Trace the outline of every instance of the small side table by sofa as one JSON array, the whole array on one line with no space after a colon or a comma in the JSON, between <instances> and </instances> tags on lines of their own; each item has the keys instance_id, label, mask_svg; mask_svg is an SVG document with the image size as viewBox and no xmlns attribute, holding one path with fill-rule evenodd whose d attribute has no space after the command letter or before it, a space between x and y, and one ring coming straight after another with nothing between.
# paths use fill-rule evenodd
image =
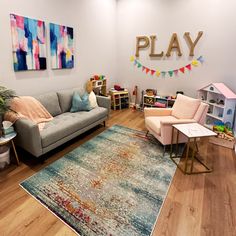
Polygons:
<instances>
[{"instance_id":1,"label":"small side table by sofa","mask_svg":"<svg viewBox=\"0 0 236 236\"><path fill-rule=\"evenodd\" d=\"M0 137L0 146L6 145L10 143L13 149L15 156L17 164L18 166L19 164L19 160L16 150L13 139L16 137L17 133L15 132L11 134L8 134L10 135Z\"/></svg>"},{"instance_id":2,"label":"small side table by sofa","mask_svg":"<svg viewBox=\"0 0 236 236\"><path fill-rule=\"evenodd\" d=\"M212 171L212 169L210 168L198 158L195 154L199 152L197 144L197 139L204 137L216 136L217 134L214 132L197 123L189 123L187 124L177 124L172 126L172 135L171 148L170 157L172 160L177 166L184 174L191 174L208 173ZM178 145L179 133L181 133L185 136L186 136L188 140L186 146L185 145L186 151L186 153L184 163L184 167L182 168L179 162L178 164L174 159L179 157L178 154ZM193 171L193 169L194 159L199 162L202 167L206 168L202 171ZM175 154L173 157L173 150L174 136L175 130L177 131L176 138L176 147ZM189 156L190 152L190 144L192 144L191 152L191 156ZM188 164L190 158L190 171L189 168L189 162Z\"/></svg>"}]
</instances>

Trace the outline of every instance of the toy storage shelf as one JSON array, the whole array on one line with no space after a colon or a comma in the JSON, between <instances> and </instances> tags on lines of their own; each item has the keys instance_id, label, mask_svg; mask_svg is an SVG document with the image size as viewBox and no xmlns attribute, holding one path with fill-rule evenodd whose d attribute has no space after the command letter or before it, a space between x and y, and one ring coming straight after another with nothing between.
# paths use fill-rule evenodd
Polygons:
<instances>
[{"instance_id":1,"label":"toy storage shelf","mask_svg":"<svg viewBox=\"0 0 236 236\"><path fill-rule=\"evenodd\" d=\"M199 90L198 91L198 98L209 105L208 114L207 112L206 118L206 122L205 126L209 128L211 128L216 124L220 122L224 123L225 124L230 128L232 128L233 124L234 114L236 102L236 95L230 90L222 83L213 83Z\"/></svg>"},{"instance_id":2,"label":"toy storage shelf","mask_svg":"<svg viewBox=\"0 0 236 236\"><path fill-rule=\"evenodd\" d=\"M90 80L92 83L92 88L95 94L100 95L106 96L107 87L107 83L106 79L98 80L96 80L92 78Z\"/></svg>"},{"instance_id":3,"label":"toy storage shelf","mask_svg":"<svg viewBox=\"0 0 236 236\"><path fill-rule=\"evenodd\" d=\"M165 97L156 96L152 96L144 95L143 98L143 106L146 107L144 106L152 107L156 107L155 104L157 102L161 103L165 105L165 107L170 107L168 108L172 107L175 101L174 99L169 99Z\"/></svg>"},{"instance_id":4,"label":"toy storage shelf","mask_svg":"<svg viewBox=\"0 0 236 236\"><path fill-rule=\"evenodd\" d=\"M109 92L109 94L111 97L111 105L112 109L116 110L118 109L129 108L129 92L127 90L121 91L119 91L113 90Z\"/></svg>"}]
</instances>

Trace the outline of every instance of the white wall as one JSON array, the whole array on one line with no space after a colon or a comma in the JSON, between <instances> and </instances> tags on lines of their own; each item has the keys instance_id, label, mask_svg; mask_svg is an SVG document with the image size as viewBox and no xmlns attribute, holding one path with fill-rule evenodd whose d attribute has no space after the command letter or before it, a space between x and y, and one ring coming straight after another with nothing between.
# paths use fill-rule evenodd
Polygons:
<instances>
[{"instance_id":1,"label":"white wall","mask_svg":"<svg viewBox=\"0 0 236 236\"><path fill-rule=\"evenodd\" d=\"M28 94L26 95L38 94L49 91L77 86L83 86L88 79L94 74L104 74L111 79L115 80L116 64L116 57L115 53L116 41L115 19L116 11L116 1L114 0L30 0L0 0L1 43L0 44L0 84L16 90L20 94ZM14 13L20 15L43 20L45 21L47 29L47 65L48 69L44 71L36 71L14 72L13 67L11 36L10 25L10 13ZM50 70L50 63L49 38L48 23L50 22L74 27L75 65L74 69L60 70Z\"/></svg>"},{"instance_id":2,"label":"white wall","mask_svg":"<svg viewBox=\"0 0 236 236\"><path fill-rule=\"evenodd\" d=\"M234 69L236 65L236 27L234 26L236 21L235 11L236 7L236 1L232 0L227 1L227 3L220 0L130 0L118 0L118 11L117 15L118 29L118 73L117 75L122 86L126 86L132 89L136 84L141 89L152 88L156 89L162 95L174 94L178 90L182 90L188 95L195 96L197 89L211 82L223 82L236 93L236 70ZM144 35L148 36L152 34L157 35L157 41L156 48L158 53L162 50L167 51L168 46L171 36L174 32L178 34L181 47L183 52L183 57L178 57L175 53L173 57L158 60L156 59L150 60L149 54L149 50L143 50L140 54L140 62L149 67L154 68L160 68L163 70L168 70L186 65L189 61L188 55L189 50L183 35L188 30L194 39L199 31L205 32L195 48L195 56L203 55L205 59L204 65L194 69L190 73L182 74L177 78L168 78L164 79L142 73L142 70L134 67L129 60L130 56L135 54L136 36Z\"/></svg>"}]
</instances>

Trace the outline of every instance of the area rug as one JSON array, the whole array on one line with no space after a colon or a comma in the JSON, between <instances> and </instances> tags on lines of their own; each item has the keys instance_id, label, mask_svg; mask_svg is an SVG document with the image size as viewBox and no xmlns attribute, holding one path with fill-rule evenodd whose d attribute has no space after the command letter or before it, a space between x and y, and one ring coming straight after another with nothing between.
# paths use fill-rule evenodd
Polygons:
<instances>
[{"instance_id":1,"label":"area rug","mask_svg":"<svg viewBox=\"0 0 236 236\"><path fill-rule=\"evenodd\" d=\"M163 149L155 139L145 137L145 133L117 125L108 129L55 162L21 183L22 187L74 230L78 234L82 236L114 235L125 236L147 236L151 235L157 218L172 179L176 169L175 165L170 159L167 154L163 157Z\"/></svg>"}]
</instances>

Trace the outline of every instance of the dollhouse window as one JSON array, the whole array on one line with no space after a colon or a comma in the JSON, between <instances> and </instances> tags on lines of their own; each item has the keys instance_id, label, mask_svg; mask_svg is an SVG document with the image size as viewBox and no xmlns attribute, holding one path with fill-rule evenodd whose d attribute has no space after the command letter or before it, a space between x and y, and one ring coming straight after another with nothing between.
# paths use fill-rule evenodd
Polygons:
<instances>
[{"instance_id":1,"label":"dollhouse window","mask_svg":"<svg viewBox=\"0 0 236 236\"><path fill-rule=\"evenodd\" d=\"M232 109L228 109L227 111L227 115L232 115Z\"/></svg>"},{"instance_id":2,"label":"dollhouse window","mask_svg":"<svg viewBox=\"0 0 236 236\"><path fill-rule=\"evenodd\" d=\"M214 87L211 86L210 89L212 91L214 91Z\"/></svg>"}]
</instances>

